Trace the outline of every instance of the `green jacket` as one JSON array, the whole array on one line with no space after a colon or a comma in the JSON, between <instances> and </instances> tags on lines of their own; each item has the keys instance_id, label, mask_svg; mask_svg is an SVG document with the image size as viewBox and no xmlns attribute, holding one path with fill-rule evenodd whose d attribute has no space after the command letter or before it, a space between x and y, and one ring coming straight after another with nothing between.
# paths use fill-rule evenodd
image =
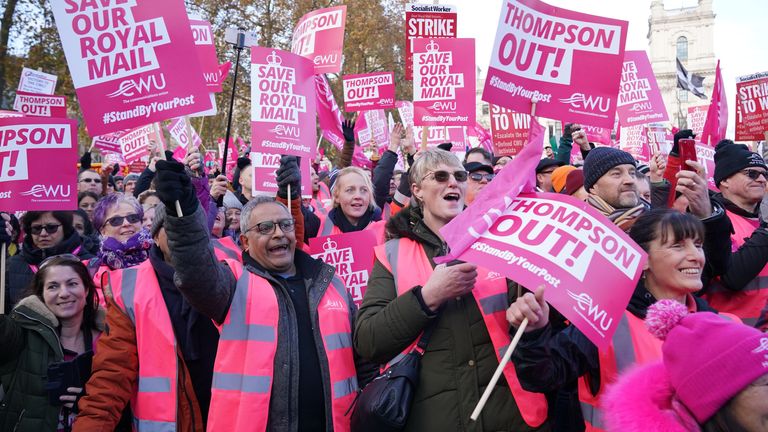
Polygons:
<instances>
[{"instance_id":1,"label":"green jacket","mask_svg":"<svg viewBox=\"0 0 768 432\"><path fill-rule=\"evenodd\" d=\"M389 361L412 343L431 320L438 320L422 361L419 384L405 431L542 431L549 430L547 424L535 430L524 423L503 374L477 422L470 421L470 415L491 378L498 364L494 349L480 311L471 295L445 302L436 318L432 318L424 311L416 295L408 294L397 297L392 273L376 260L356 322L354 347L363 357L382 364ZM433 258L444 254L447 246L423 222L420 208L407 207L391 218L387 225L388 238L410 238L422 244L434 268ZM516 285L510 283L509 294L510 300L516 297Z\"/></svg>"},{"instance_id":2,"label":"green jacket","mask_svg":"<svg viewBox=\"0 0 768 432\"><path fill-rule=\"evenodd\" d=\"M5 392L0 408L0 431L29 432L47 432L56 430L60 406L53 406L48 403L48 395L44 387L49 363L63 361L63 353L57 331L59 321L37 296L30 296L21 300L9 316L0 314L0 381Z\"/></svg>"}]
</instances>

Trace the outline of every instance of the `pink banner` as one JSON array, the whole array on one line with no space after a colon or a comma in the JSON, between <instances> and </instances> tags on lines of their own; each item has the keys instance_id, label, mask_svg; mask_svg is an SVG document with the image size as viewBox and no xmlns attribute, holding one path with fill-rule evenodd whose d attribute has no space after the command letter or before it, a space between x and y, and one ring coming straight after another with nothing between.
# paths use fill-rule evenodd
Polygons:
<instances>
[{"instance_id":1,"label":"pink banner","mask_svg":"<svg viewBox=\"0 0 768 432\"><path fill-rule=\"evenodd\" d=\"M216 49L214 37L211 25L208 21L194 19L190 19L192 33L204 79L210 92L222 92L222 82Z\"/></svg>"},{"instance_id":2,"label":"pink banner","mask_svg":"<svg viewBox=\"0 0 768 432\"><path fill-rule=\"evenodd\" d=\"M291 45L291 52L309 59L314 66L314 74L336 73L340 72L343 59L343 48L346 14L346 6L342 5L313 11L303 16L297 24L294 30Z\"/></svg>"},{"instance_id":3,"label":"pink banner","mask_svg":"<svg viewBox=\"0 0 768 432\"><path fill-rule=\"evenodd\" d=\"M166 128L171 136L178 144L181 148L187 149L190 143L190 140L187 135L187 123L184 118L177 118L172 120L170 124ZM194 129L190 124L189 130L192 137L193 148L197 148L202 144L202 140Z\"/></svg>"},{"instance_id":4,"label":"pink banner","mask_svg":"<svg viewBox=\"0 0 768 432\"><path fill-rule=\"evenodd\" d=\"M17 91L13 106L14 110L28 116L43 117L52 117L67 118L66 100L66 96L43 95Z\"/></svg>"},{"instance_id":5,"label":"pink banner","mask_svg":"<svg viewBox=\"0 0 768 432\"><path fill-rule=\"evenodd\" d=\"M688 107L687 123L687 127L692 130L696 137L700 137L703 130L704 125L709 105L701 105L701 106Z\"/></svg>"},{"instance_id":6,"label":"pink banner","mask_svg":"<svg viewBox=\"0 0 768 432\"><path fill-rule=\"evenodd\" d=\"M504 0L483 94L483 100L521 112L530 112L532 99L538 99L537 114L554 119L570 119L576 122L609 128L613 126L628 22L585 14L551 6L537 0Z\"/></svg>"},{"instance_id":7,"label":"pink banner","mask_svg":"<svg viewBox=\"0 0 768 432\"><path fill-rule=\"evenodd\" d=\"M656 79L645 51L626 51L622 68L620 90L618 95L617 112L619 120L622 125L629 126L639 125L657 122L663 122L669 119Z\"/></svg>"},{"instance_id":8,"label":"pink banner","mask_svg":"<svg viewBox=\"0 0 768 432\"><path fill-rule=\"evenodd\" d=\"M180 0L135 0L117 2L107 1L95 2L57 1L51 3L71 75L90 135L95 136L208 110L212 107L197 55L184 1Z\"/></svg>"},{"instance_id":9,"label":"pink banner","mask_svg":"<svg viewBox=\"0 0 768 432\"><path fill-rule=\"evenodd\" d=\"M230 182L231 182L233 178L233 174L234 170L237 165L237 160L239 156L233 140L234 139L230 138L230 142L228 148L227 163L225 169L226 175ZM223 138L219 138L217 142L218 145L219 155L224 155L225 142ZM220 167L224 158L219 158L219 163Z\"/></svg>"},{"instance_id":10,"label":"pink banner","mask_svg":"<svg viewBox=\"0 0 768 432\"><path fill-rule=\"evenodd\" d=\"M651 155L647 140L647 134L643 125L624 127L623 124L620 128L619 148L629 153L638 161L642 163L648 163Z\"/></svg>"},{"instance_id":11,"label":"pink banner","mask_svg":"<svg viewBox=\"0 0 768 432\"><path fill-rule=\"evenodd\" d=\"M157 141L155 128L155 124L149 124L131 130L120 137L121 152L128 165L150 155L151 143Z\"/></svg>"},{"instance_id":12,"label":"pink banner","mask_svg":"<svg viewBox=\"0 0 768 432\"><path fill-rule=\"evenodd\" d=\"M314 93L313 65L308 59L284 51L260 47L252 47L251 99L252 103L251 115L252 125L252 152L275 153L313 158L316 151L317 142L316 129L316 109Z\"/></svg>"},{"instance_id":13,"label":"pink banner","mask_svg":"<svg viewBox=\"0 0 768 432\"><path fill-rule=\"evenodd\" d=\"M281 155L255 152L250 152L250 158L253 166L252 185L252 190L254 195L266 195L275 196L278 191L278 186L276 180L276 171L280 166ZM299 162L301 175L301 196L307 198L312 198L312 183L310 173L310 169L311 160L302 157Z\"/></svg>"},{"instance_id":14,"label":"pink banner","mask_svg":"<svg viewBox=\"0 0 768 432\"><path fill-rule=\"evenodd\" d=\"M545 299L574 324L599 348L608 345L642 273L647 256L624 232L589 204L570 196L547 193L526 193L518 196L459 258L500 273L499 277L505 276L531 289L541 286L547 287Z\"/></svg>"},{"instance_id":15,"label":"pink banner","mask_svg":"<svg viewBox=\"0 0 768 432\"><path fill-rule=\"evenodd\" d=\"M378 243L375 232L368 230L315 238L310 241L310 253L312 257L334 266L336 270L336 275L341 278L355 303L359 308L366 290L369 278L374 262L374 248Z\"/></svg>"},{"instance_id":16,"label":"pink banner","mask_svg":"<svg viewBox=\"0 0 768 432\"><path fill-rule=\"evenodd\" d=\"M414 39L413 44L413 89L414 123L419 126L442 126L446 125L461 126L474 126L476 119L476 94L475 63L466 59L475 59L474 39Z\"/></svg>"},{"instance_id":17,"label":"pink banner","mask_svg":"<svg viewBox=\"0 0 768 432\"><path fill-rule=\"evenodd\" d=\"M736 128L735 139L738 141L760 141L765 140L765 133L768 132L768 72L763 72L737 78L736 91Z\"/></svg>"},{"instance_id":18,"label":"pink banner","mask_svg":"<svg viewBox=\"0 0 768 432\"><path fill-rule=\"evenodd\" d=\"M73 210L77 208L77 173L75 166L78 157L77 122L69 119L20 117L0 119L0 191L0 209L7 211Z\"/></svg>"},{"instance_id":19,"label":"pink banner","mask_svg":"<svg viewBox=\"0 0 768 432\"><path fill-rule=\"evenodd\" d=\"M420 4L406 3L405 22L405 31L406 39L405 43L406 61L406 72L405 76L406 80L413 80L413 41L417 38L455 38L457 35L457 9L455 6L435 4Z\"/></svg>"},{"instance_id":20,"label":"pink banner","mask_svg":"<svg viewBox=\"0 0 768 432\"><path fill-rule=\"evenodd\" d=\"M343 76L344 101L345 111L349 112L382 109L393 109L395 106L395 93L394 72L379 73L351 75L347 75Z\"/></svg>"},{"instance_id":21,"label":"pink banner","mask_svg":"<svg viewBox=\"0 0 768 432\"><path fill-rule=\"evenodd\" d=\"M105 135L93 137L91 148L99 149L101 153L111 153L122 154L122 151L119 137L114 134Z\"/></svg>"},{"instance_id":22,"label":"pink banner","mask_svg":"<svg viewBox=\"0 0 768 432\"><path fill-rule=\"evenodd\" d=\"M582 129L586 132L588 141L593 143L600 144L607 146L613 146L613 141L611 137L611 128L604 128L586 125L581 125Z\"/></svg>"},{"instance_id":23,"label":"pink banner","mask_svg":"<svg viewBox=\"0 0 768 432\"><path fill-rule=\"evenodd\" d=\"M490 104L490 115L491 129L493 136L493 154L496 156L509 156L514 157L520 152L528 140L528 133L530 126L530 115L522 113L517 113L494 104Z\"/></svg>"}]
</instances>

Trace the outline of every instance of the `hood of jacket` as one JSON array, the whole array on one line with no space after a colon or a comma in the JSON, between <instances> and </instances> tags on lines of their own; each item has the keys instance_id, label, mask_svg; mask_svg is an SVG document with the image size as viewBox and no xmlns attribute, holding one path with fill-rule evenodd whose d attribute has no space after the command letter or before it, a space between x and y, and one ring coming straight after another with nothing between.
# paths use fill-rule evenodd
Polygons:
<instances>
[{"instance_id":1,"label":"hood of jacket","mask_svg":"<svg viewBox=\"0 0 768 432\"><path fill-rule=\"evenodd\" d=\"M661 362L642 365L629 370L614 384L608 388L602 399L602 407L604 414L604 421L608 431L637 432L653 431L662 432L697 432L701 430L695 420L683 405L677 399L665 368Z\"/></svg>"},{"instance_id":2,"label":"hood of jacket","mask_svg":"<svg viewBox=\"0 0 768 432\"><path fill-rule=\"evenodd\" d=\"M407 238L432 247L438 249L447 249L446 245L439 236L430 229L424 222L421 208L413 205L409 205L397 213L388 220L386 226L386 236L388 240L392 239Z\"/></svg>"}]
</instances>

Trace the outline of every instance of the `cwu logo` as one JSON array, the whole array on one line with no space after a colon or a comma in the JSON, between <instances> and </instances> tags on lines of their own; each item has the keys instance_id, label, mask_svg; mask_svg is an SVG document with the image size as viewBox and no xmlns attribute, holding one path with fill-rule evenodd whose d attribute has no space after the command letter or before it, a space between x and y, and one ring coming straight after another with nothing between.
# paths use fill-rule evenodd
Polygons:
<instances>
[{"instance_id":1,"label":"cwu logo","mask_svg":"<svg viewBox=\"0 0 768 432\"><path fill-rule=\"evenodd\" d=\"M587 109L591 111L599 110L600 112L607 113L611 106L611 98L604 99L602 96L595 97L586 95L582 93L573 93L569 98L563 99L559 99L560 102L564 104L570 104L572 107L582 109Z\"/></svg>"},{"instance_id":2,"label":"cwu logo","mask_svg":"<svg viewBox=\"0 0 768 432\"><path fill-rule=\"evenodd\" d=\"M112 98L123 96L126 97L131 97L165 89L167 84L163 73L132 79L123 80L116 91L107 95L107 97Z\"/></svg>"},{"instance_id":3,"label":"cwu logo","mask_svg":"<svg viewBox=\"0 0 768 432\"><path fill-rule=\"evenodd\" d=\"M594 302L590 295L586 293L576 294L567 289L568 296L575 300L578 306L573 308L579 315L590 323L597 332L604 336L598 327L604 332L609 330L613 322L613 318L608 318L606 311L601 309L598 304L594 304Z\"/></svg>"},{"instance_id":4,"label":"cwu logo","mask_svg":"<svg viewBox=\"0 0 768 432\"><path fill-rule=\"evenodd\" d=\"M67 198L71 196L71 185L48 185L38 184L33 186L30 190L21 193L22 196L31 196L37 198Z\"/></svg>"}]
</instances>

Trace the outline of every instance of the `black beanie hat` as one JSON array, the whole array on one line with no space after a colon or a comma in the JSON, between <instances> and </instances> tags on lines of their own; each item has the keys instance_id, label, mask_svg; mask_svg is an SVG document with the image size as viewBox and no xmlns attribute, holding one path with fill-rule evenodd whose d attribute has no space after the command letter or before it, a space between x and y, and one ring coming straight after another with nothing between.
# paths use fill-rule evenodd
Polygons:
<instances>
[{"instance_id":1,"label":"black beanie hat","mask_svg":"<svg viewBox=\"0 0 768 432\"><path fill-rule=\"evenodd\" d=\"M589 151L584 161L583 169L584 173L584 186L586 191L589 191L596 182L606 173L613 168L619 165L629 164L636 167L636 163L632 155L627 152L611 147L597 147Z\"/></svg>"},{"instance_id":2,"label":"black beanie hat","mask_svg":"<svg viewBox=\"0 0 768 432\"><path fill-rule=\"evenodd\" d=\"M768 170L765 162L761 156L757 153L750 151L746 145L733 143L731 140L722 140L717 145L715 149L714 161L715 163L714 180L718 188L721 182L738 172L746 168L755 167L759 167Z\"/></svg>"},{"instance_id":3,"label":"black beanie hat","mask_svg":"<svg viewBox=\"0 0 768 432\"><path fill-rule=\"evenodd\" d=\"M251 161L249 158L245 157L239 157L237 160L237 169L242 170L246 167L251 165Z\"/></svg>"}]
</instances>

